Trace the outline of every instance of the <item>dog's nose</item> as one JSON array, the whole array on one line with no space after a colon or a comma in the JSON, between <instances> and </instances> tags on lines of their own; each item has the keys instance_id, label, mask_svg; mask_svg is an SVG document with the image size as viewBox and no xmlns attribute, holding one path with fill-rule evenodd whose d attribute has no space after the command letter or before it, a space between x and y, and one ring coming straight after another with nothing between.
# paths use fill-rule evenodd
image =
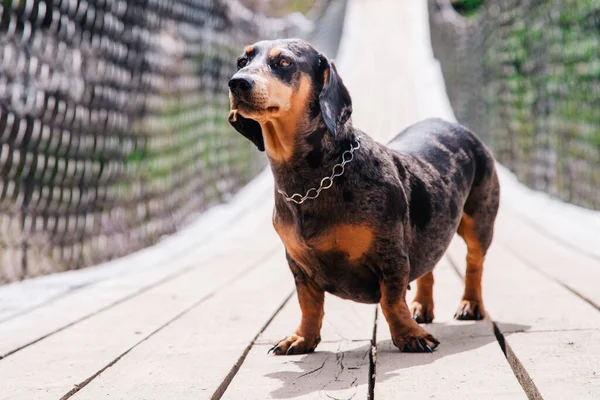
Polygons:
<instances>
[{"instance_id":1,"label":"dog's nose","mask_svg":"<svg viewBox=\"0 0 600 400\"><path fill-rule=\"evenodd\" d=\"M232 78L229 82L229 87L233 94L241 94L249 91L253 87L254 83L253 79L248 76L243 76L239 77Z\"/></svg>"}]
</instances>

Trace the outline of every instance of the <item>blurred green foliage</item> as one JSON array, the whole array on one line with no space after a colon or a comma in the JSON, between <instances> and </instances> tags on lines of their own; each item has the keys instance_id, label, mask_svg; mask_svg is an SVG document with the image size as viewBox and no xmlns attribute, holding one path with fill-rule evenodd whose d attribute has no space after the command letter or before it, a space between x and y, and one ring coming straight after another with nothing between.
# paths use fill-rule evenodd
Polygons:
<instances>
[{"instance_id":1,"label":"blurred green foliage","mask_svg":"<svg viewBox=\"0 0 600 400\"><path fill-rule=\"evenodd\" d=\"M588 208L600 210L600 0L557 0L551 1L509 0L487 1L479 10L477 19L469 18L455 25L450 19L431 18L432 40L436 57L441 61L447 88L457 118L479 134L491 147L498 161L512 170L520 180L535 189L542 190L562 199Z\"/></svg>"},{"instance_id":2,"label":"blurred green foliage","mask_svg":"<svg viewBox=\"0 0 600 400\"><path fill-rule=\"evenodd\" d=\"M467 16L476 14L480 7L484 4L485 0L453 0L452 5L455 10L462 15Z\"/></svg>"}]
</instances>

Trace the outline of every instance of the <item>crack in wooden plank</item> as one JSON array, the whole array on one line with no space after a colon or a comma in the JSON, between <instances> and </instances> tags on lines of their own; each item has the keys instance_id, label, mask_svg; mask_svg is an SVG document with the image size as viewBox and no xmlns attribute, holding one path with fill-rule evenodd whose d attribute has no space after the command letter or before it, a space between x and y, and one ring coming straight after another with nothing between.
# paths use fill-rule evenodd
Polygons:
<instances>
[{"instance_id":1,"label":"crack in wooden plank","mask_svg":"<svg viewBox=\"0 0 600 400\"><path fill-rule=\"evenodd\" d=\"M354 388L354 392L348 397L335 397L329 394L324 392L324 391L328 385L334 382L339 382L339 378L343 373L345 369L351 370L352 369L360 369L360 367L354 368L350 367L346 368L344 364L345 352L340 352L340 346L338 346L338 351L335 355L336 357L335 362L338 368L336 370L333 375L333 379L323 385L319 391L319 393L323 394L328 397L335 400L352 400L356 396L358 389L357 385L358 379L357 377L354 377L348 386ZM331 357L327 357L323 362L321 366L298 377L302 377L310 374L322 369L327 360ZM365 356L369 354L370 350L365 352Z\"/></svg>"},{"instance_id":2,"label":"crack in wooden plank","mask_svg":"<svg viewBox=\"0 0 600 400\"><path fill-rule=\"evenodd\" d=\"M322 369L329 358L329 356L325 358L320 366L312 370L298 376L294 379L298 379L316 372Z\"/></svg>"}]
</instances>

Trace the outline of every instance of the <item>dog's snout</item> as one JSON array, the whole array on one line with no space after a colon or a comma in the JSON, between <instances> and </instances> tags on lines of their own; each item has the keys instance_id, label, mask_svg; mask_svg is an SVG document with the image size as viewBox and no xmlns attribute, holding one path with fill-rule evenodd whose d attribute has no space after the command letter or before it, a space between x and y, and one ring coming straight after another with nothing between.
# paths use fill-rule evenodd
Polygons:
<instances>
[{"instance_id":1,"label":"dog's snout","mask_svg":"<svg viewBox=\"0 0 600 400\"><path fill-rule=\"evenodd\" d=\"M232 78L229 82L229 87L233 94L242 94L249 91L254 85L254 82L252 78L248 76L241 76Z\"/></svg>"}]
</instances>

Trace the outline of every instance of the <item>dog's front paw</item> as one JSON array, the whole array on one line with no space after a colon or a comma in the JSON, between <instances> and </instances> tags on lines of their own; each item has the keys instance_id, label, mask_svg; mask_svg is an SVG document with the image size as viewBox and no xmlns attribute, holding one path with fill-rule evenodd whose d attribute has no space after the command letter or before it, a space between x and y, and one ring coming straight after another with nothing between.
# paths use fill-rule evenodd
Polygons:
<instances>
[{"instance_id":1,"label":"dog's front paw","mask_svg":"<svg viewBox=\"0 0 600 400\"><path fill-rule=\"evenodd\" d=\"M418 323L431 323L434 318L434 309L433 304L426 303L422 303L415 300L411 305L410 309L412 317Z\"/></svg>"},{"instance_id":2,"label":"dog's front paw","mask_svg":"<svg viewBox=\"0 0 600 400\"><path fill-rule=\"evenodd\" d=\"M459 306L457 311L454 316L455 319L460 320L481 320L485 318L486 314L483 305L482 301L472 300L462 300Z\"/></svg>"},{"instance_id":3,"label":"dog's front paw","mask_svg":"<svg viewBox=\"0 0 600 400\"><path fill-rule=\"evenodd\" d=\"M284 338L274 345L268 352L277 355L283 355L306 354L314 351L320 341L320 337L301 336L296 334L294 334Z\"/></svg>"},{"instance_id":4,"label":"dog's front paw","mask_svg":"<svg viewBox=\"0 0 600 400\"><path fill-rule=\"evenodd\" d=\"M403 352L432 352L440 343L434 336L421 329L420 331L415 330L406 334L393 337L393 344Z\"/></svg>"}]
</instances>

